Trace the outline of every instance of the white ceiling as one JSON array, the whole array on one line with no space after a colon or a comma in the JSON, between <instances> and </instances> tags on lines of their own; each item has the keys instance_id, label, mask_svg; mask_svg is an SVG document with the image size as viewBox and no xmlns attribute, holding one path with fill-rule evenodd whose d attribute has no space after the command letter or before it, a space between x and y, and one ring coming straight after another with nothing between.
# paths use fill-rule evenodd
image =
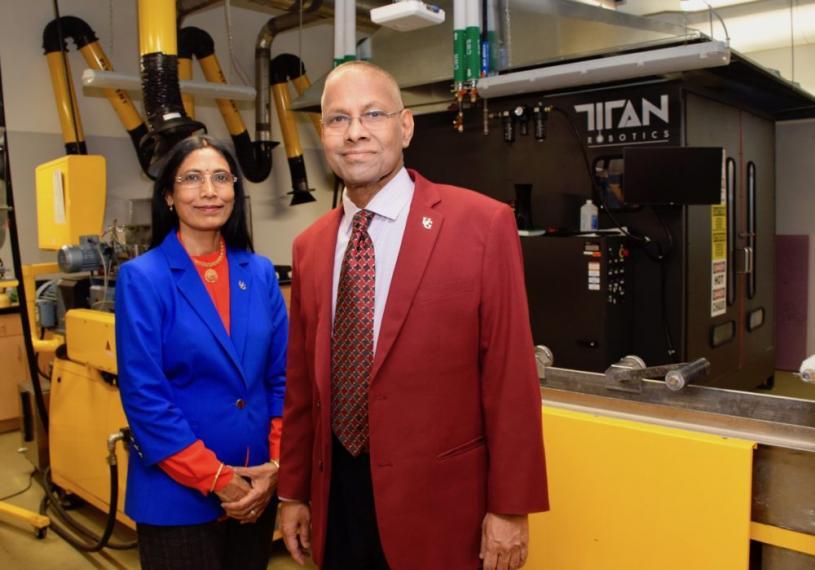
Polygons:
<instances>
[{"instance_id":1,"label":"white ceiling","mask_svg":"<svg viewBox=\"0 0 815 570\"><path fill-rule=\"evenodd\" d=\"M647 15L665 12L680 11L683 0L625 0L617 5L617 10L636 15ZM738 4L755 3L755 0L707 0L707 3L715 9ZM696 10L704 9L703 0L689 0ZM580 0L591 4L593 0Z\"/></svg>"},{"instance_id":2,"label":"white ceiling","mask_svg":"<svg viewBox=\"0 0 815 570\"><path fill-rule=\"evenodd\" d=\"M744 53L790 47L794 42L795 47L815 43L815 0L706 0L724 22L730 37L733 48ZM710 35L710 16L708 10L682 11L680 6L683 0L625 0L615 6L617 10L637 15L666 20L693 28ZM713 38L726 39L724 30L717 17L713 17ZM694 7L704 6L704 0L686 0ZM598 5L598 0L578 0L591 4Z\"/></svg>"}]
</instances>

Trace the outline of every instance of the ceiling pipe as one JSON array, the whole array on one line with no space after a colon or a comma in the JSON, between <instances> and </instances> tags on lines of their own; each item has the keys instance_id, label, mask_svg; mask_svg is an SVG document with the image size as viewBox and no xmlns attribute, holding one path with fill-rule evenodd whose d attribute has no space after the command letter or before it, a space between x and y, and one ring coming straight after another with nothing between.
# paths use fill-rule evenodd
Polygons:
<instances>
[{"instance_id":1,"label":"ceiling pipe","mask_svg":"<svg viewBox=\"0 0 815 570\"><path fill-rule=\"evenodd\" d=\"M334 20L334 53L333 66L336 67L344 62L345 54L345 21L343 17L337 16ZM335 6L338 14L345 14L345 5L350 0L335 0Z\"/></svg>"},{"instance_id":2,"label":"ceiling pipe","mask_svg":"<svg viewBox=\"0 0 815 570\"><path fill-rule=\"evenodd\" d=\"M355 0L345 0L344 12L342 16L343 22L344 61L351 61L356 60L356 47L357 43L356 34L356 21L355 17L356 9L356 4ZM334 21L338 21L337 16Z\"/></svg>"},{"instance_id":3,"label":"ceiling pipe","mask_svg":"<svg viewBox=\"0 0 815 570\"><path fill-rule=\"evenodd\" d=\"M305 27L313 24L325 18L321 13L320 9L321 1L311 3L308 10L304 9L302 16L297 10L289 12L270 18L260 31L257 38L255 50L255 78L256 94L255 105L256 127L256 141L272 141L271 128L270 70L271 52L271 47L274 40L279 34L289 30L298 28L301 24Z\"/></svg>"}]
</instances>

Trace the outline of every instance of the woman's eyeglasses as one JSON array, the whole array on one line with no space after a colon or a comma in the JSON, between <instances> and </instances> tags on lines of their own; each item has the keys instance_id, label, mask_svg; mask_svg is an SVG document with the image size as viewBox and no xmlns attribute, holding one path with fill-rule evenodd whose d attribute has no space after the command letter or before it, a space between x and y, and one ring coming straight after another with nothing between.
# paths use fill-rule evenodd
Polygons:
<instances>
[{"instance_id":1,"label":"woman's eyeglasses","mask_svg":"<svg viewBox=\"0 0 815 570\"><path fill-rule=\"evenodd\" d=\"M201 172L193 171L179 176L175 177L175 182L180 186L187 188L198 188L203 186L207 177L214 187L222 188L231 187L239 179L231 173L224 171L220 171L207 175Z\"/></svg>"}]
</instances>

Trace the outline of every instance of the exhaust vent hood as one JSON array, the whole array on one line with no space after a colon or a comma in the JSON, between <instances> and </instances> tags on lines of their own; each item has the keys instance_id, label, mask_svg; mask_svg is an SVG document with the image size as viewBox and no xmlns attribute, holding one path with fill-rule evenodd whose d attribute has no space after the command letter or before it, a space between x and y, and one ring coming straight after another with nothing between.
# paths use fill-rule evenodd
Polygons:
<instances>
[{"instance_id":1,"label":"exhaust vent hood","mask_svg":"<svg viewBox=\"0 0 815 570\"><path fill-rule=\"evenodd\" d=\"M533 67L598 54L623 50L629 51L634 47L672 41L688 36L688 30L682 26L614 11L568 0L495 0L494 23L489 27L496 30L499 54L499 71ZM393 73L403 91L405 104L418 112L438 110L439 106L450 102L453 66L452 48L453 34L452 0L435 0L448 16L443 24L409 32L399 32L383 28L375 31L369 40L371 61ZM324 82L321 78L292 105L297 110L317 110ZM698 39L701 35L693 31L690 39Z\"/></svg>"}]
</instances>

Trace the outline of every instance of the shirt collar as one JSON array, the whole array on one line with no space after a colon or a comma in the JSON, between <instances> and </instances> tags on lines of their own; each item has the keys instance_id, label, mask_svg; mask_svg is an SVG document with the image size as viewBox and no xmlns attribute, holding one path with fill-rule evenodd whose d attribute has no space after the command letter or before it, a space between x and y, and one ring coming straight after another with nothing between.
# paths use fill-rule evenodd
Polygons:
<instances>
[{"instance_id":1,"label":"shirt collar","mask_svg":"<svg viewBox=\"0 0 815 570\"><path fill-rule=\"evenodd\" d=\"M409 204L412 194L414 183L403 166L393 178L381 189L377 192L365 208L377 215L392 220L396 220L404 209ZM342 201L344 213L344 218L343 222L349 224L353 217L360 209L347 197L347 191L344 190Z\"/></svg>"}]
</instances>

